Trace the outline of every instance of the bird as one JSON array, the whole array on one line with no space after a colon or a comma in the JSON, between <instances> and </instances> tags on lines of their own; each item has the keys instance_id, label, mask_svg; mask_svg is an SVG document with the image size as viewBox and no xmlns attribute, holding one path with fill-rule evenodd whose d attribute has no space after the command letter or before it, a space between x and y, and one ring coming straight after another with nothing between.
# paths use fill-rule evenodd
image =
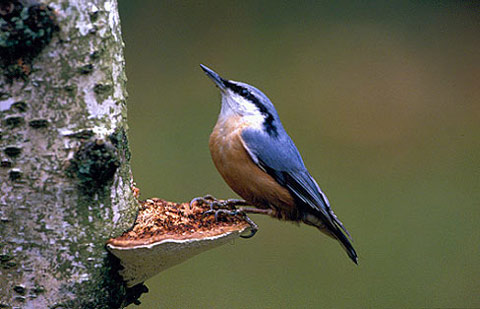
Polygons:
<instances>
[{"instance_id":1,"label":"bird","mask_svg":"<svg viewBox=\"0 0 480 309\"><path fill-rule=\"evenodd\" d=\"M220 90L221 96L221 106L219 116L209 139L209 148L213 162L218 171L230 188L245 200L245 204L254 208L242 208L243 211L265 213L275 218L287 221L300 222L316 227L325 234L339 241L352 261L358 265L358 256L351 242L351 235L334 213L326 196L308 171L296 146L285 130L273 104L263 92L249 84L225 79L207 66L200 64L201 68Z\"/></svg>"}]
</instances>

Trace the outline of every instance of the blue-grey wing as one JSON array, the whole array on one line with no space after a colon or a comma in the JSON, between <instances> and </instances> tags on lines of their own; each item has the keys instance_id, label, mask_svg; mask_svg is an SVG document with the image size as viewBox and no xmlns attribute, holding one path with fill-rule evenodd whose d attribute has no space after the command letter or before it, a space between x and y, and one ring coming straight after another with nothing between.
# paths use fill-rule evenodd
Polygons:
<instances>
[{"instance_id":1,"label":"blue-grey wing","mask_svg":"<svg viewBox=\"0 0 480 309\"><path fill-rule=\"evenodd\" d=\"M312 214L320 220L327 230L337 238L343 246L350 258L357 264L358 258L356 252L346 235L351 236L341 222L336 216L330 207L328 200L306 169L299 153L293 142L282 127L276 128L283 130L276 136L272 136L259 130L251 129L245 129L242 133L242 138L244 145L252 160L258 166L270 175L281 185L287 188L292 195L299 203L299 207L305 207L306 214ZM313 223L307 219L306 223Z\"/></svg>"},{"instance_id":2,"label":"blue-grey wing","mask_svg":"<svg viewBox=\"0 0 480 309\"><path fill-rule=\"evenodd\" d=\"M246 149L253 161L261 168L270 175L280 184L285 187L299 200L319 213L321 218L328 227L334 229L337 225L349 235L348 231L344 227L335 215L331 209L328 200L315 181L307 170L299 153L294 143L285 131L275 137L254 129L245 129L242 133L242 138Z\"/></svg>"}]
</instances>

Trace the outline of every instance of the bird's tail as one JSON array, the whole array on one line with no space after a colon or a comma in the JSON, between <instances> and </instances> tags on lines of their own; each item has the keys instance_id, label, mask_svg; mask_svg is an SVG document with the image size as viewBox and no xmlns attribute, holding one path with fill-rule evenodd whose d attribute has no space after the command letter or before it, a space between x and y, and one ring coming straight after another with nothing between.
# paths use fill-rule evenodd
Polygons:
<instances>
[{"instance_id":1,"label":"bird's tail","mask_svg":"<svg viewBox=\"0 0 480 309\"><path fill-rule=\"evenodd\" d=\"M354 263L358 265L358 257L356 252L350 240L341 229L338 228L333 232L335 236L340 242L344 248L350 258Z\"/></svg>"},{"instance_id":2,"label":"bird's tail","mask_svg":"<svg viewBox=\"0 0 480 309\"><path fill-rule=\"evenodd\" d=\"M316 227L322 232L333 238L337 239L341 244L344 248L350 258L354 263L358 265L358 257L356 252L349 238L349 234L347 230L343 226L336 216L333 216L331 221L333 224L325 222L318 217L312 214L307 214L304 220L305 223Z\"/></svg>"}]
</instances>

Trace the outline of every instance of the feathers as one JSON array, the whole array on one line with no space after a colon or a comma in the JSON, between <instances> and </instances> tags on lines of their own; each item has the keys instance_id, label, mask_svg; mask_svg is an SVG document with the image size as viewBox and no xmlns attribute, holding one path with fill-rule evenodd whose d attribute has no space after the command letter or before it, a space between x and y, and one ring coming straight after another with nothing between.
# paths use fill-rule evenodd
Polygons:
<instances>
[{"instance_id":1,"label":"feathers","mask_svg":"<svg viewBox=\"0 0 480 309\"><path fill-rule=\"evenodd\" d=\"M213 160L220 173L230 187L247 201L260 208L272 208L277 217L289 220L300 221L315 226L324 232L340 241L353 261L357 264L357 256L347 236L348 232L333 212L325 195L307 170L295 145L283 128L275 108L267 96L258 89L250 85L225 79L204 65L200 65L206 74L220 89L222 96L222 106L219 118L210 138L210 148Z\"/></svg>"},{"instance_id":2,"label":"feathers","mask_svg":"<svg viewBox=\"0 0 480 309\"><path fill-rule=\"evenodd\" d=\"M328 200L306 168L300 155L296 147L293 142L281 126L278 128L283 131L279 138L274 138L258 130L247 128L244 129L241 136L245 148L255 164L271 176L281 185L289 190L297 202L298 206L302 207L303 214L303 218L298 218L306 223L316 226L321 229L326 229L326 231L339 240L352 260L357 264L357 255L350 241L346 235L350 236L346 229L330 207ZM316 220L310 220L308 215L312 215L320 221Z\"/></svg>"}]
</instances>

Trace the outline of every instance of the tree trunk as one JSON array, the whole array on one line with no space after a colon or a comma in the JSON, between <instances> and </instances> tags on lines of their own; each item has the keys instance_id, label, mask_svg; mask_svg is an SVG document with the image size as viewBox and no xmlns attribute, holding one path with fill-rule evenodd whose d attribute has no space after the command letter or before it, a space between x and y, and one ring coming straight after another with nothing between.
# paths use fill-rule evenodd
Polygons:
<instances>
[{"instance_id":1,"label":"tree trunk","mask_svg":"<svg viewBox=\"0 0 480 309\"><path fill-rule=\"evenodd\" d=\"M131 176L126 129L126 98L123 48L116 0L60 0L44 1L44 6L33 1L3 0L0 4L0 160L0 307L57 308L66 307L96 308L119 307L125 304L126 291L105 248L105 242L111 237L119 235L133 224L137 208L131 189Z\"/></svg>"}]
</instances>

